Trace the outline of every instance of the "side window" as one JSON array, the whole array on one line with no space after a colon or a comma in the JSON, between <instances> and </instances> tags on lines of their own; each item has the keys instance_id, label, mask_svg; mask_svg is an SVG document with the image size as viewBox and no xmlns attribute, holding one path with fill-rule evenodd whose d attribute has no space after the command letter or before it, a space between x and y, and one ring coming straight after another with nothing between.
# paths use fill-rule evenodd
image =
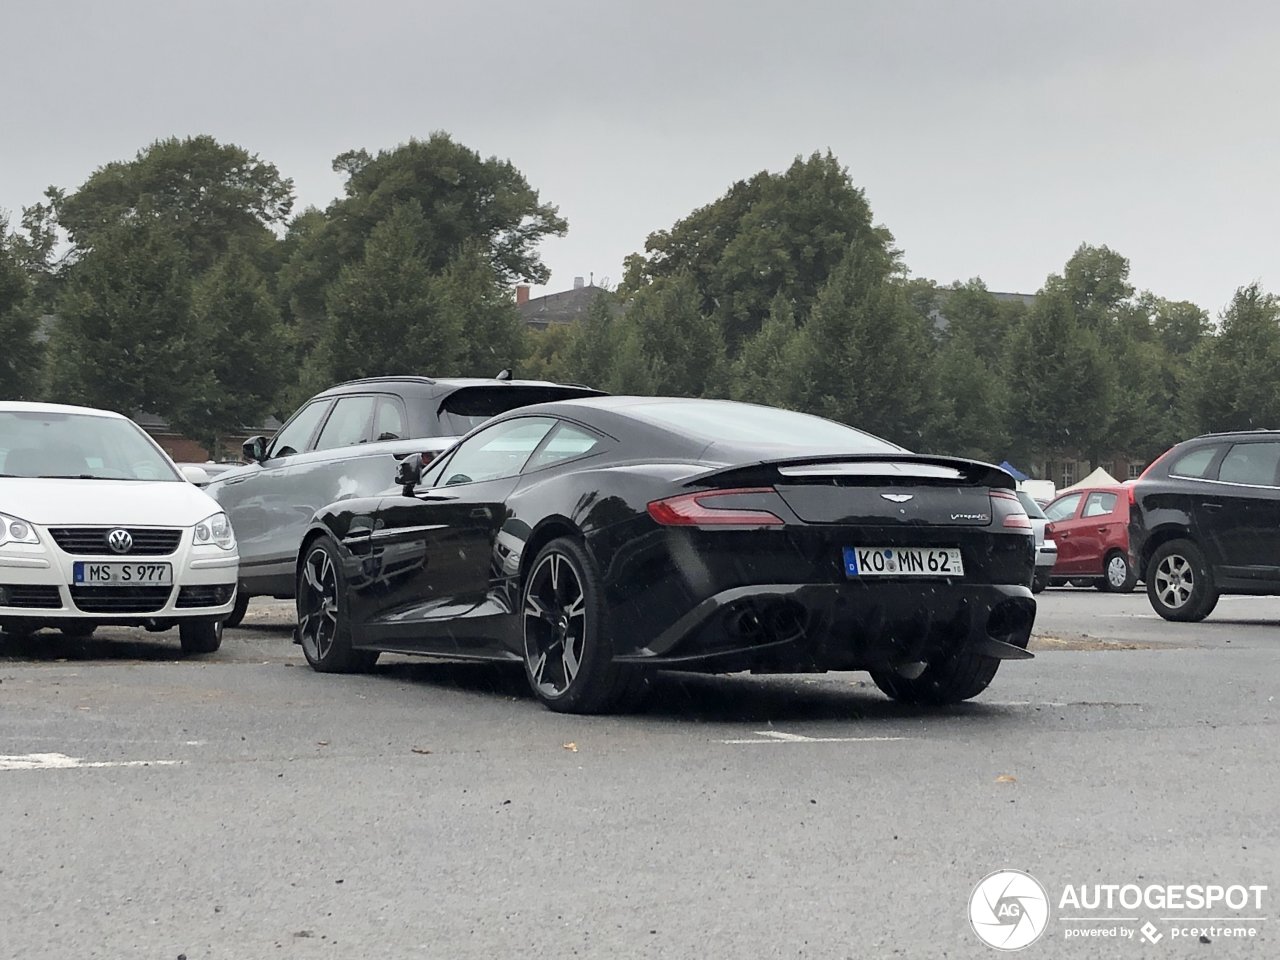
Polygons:
<instances>
[{"instance_id":1,"label":"side window","mask_svg":"<svg viewBox=\"0 0 1280 960\"><path fill-rule=\"evenodd\" d=\"M1272 442L1234 444L1221 462L1218 479L1224 482L1245 484L1259 486L1277 486L1277 468L1280 464L1280 443Z\"/></svg>"},{"instance_id":2,"label":"side window","mask_svg":"<svg viewBox=\"0 0 1280 960\"><path fill-rule=\"evenodd\" d=\"M1220 449L1218 446L1209 446L1194 450L1183 455L1170 466L1168 473L1172 476L1203 479L1207 477L1209 469Z\"/></svg>"},{"instance_id":3,"label":"side window","mask_svg":"<svg viewBox=\"0 0 1280 960\"><path fill-rule=\"evenodd\" d=\"M583 456L598 448L603 443L602 438L574 425L562 422L548 439L545 444L528 463L525 468L525 472L535 470L558 462Z\"/></svg>"},{"instance_id":4,"label":"side window","mask_svg":"<svg viewBox=\"0 0 1280 960\"><path fill-rule=\"evenodd\" d=\"M374 441L408 439L408 434L405 425L405 418L402 403L395 397L382 396L378 397L372 434Z\"/></svg>"},{"instance_id":5,"label":"side window","mask_svg":"<svg viewBox=\"0 0 1280 960\"><path fill-rule=\"evenodd\" d=\"M370 424L376 397L369 395L357 395L338 399L316 442L315 450L320 451L350 446L368 441Z\"/></svg>"},{"instance_id":6,"label":"side window","mask_svg":"<svg viewBox=\"0 0 1280 960\"><path fill-rule=\"evenodd\" d=\"M1060 521L1073 517L1082 497L1082 494L1073 494L1055 501L1045 508L1045 513L1050 521Z\"/></svg>"},{"instance_id":7,"label":"side window","mask_svg":"<svg viewBox=\"0 0 1280 960\"><path fill-rule=\"evenodd\" d=\"M316 428L331 405L329 400L318 400L312 402L303 408L277 433L268 450L268 458L287 456L305 451Z\"/></svg>"},{"instance_id":8,"label":"side window","mask_svg":"<svg viewBox=\"0 0 1280 960\"><path fill-rule=\"evenodd\" d=\"M556 423L554 419L542 417L527 417L503 422L481 431L459 445L443 466L443 472L433 476L433 481L444 486L475 482L518 475L529 457Z\"/></svg>"},{"instance_id":9,"label":"side window","mask_svg":"<svg viewBox=\"0 0 1280 960\"><path fill-rule=\"evenodd\" d=\"M1087 497L1082 517L1088 518L1108 515L1113 512L1117 501L1117 495L1112 493L1094 492Z\"/></svg>"}]
</instances>

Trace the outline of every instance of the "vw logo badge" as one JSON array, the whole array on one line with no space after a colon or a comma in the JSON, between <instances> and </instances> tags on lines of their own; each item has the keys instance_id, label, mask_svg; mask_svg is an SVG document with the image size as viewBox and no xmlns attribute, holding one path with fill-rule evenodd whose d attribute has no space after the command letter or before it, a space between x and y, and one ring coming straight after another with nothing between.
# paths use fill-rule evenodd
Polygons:
<instances>
[{"instance_id":1,"label":"vw logo badge","mask_svg":"<svg viewBox=\"0 0 1280 960\"><path fill-rule=\"evenodd\" d=\"M131 551L133 544L133 540L131 535L128 530L122 529L115 529L110 531L107 537L107 541L108 545L112 551L118 554L125 554Z\"/></svg>"}]
</instances>

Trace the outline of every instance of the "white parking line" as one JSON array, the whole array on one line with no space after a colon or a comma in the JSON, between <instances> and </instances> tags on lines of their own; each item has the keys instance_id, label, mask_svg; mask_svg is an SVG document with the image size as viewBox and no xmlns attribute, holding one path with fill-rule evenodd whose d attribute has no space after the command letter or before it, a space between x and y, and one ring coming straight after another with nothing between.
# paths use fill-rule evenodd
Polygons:
<instances>
[{"instance_id":1,"label":"white parking line","mask_svg":"<svg viewBox=\"0 0 1280 960\"><path fill-rule=\"evenodd\" d=\"M0 755L0 771L25 770L93 768L155 766L179 765L182 761L170 760L98 761L89 761L59 753L33 753L20 755Z\"/></svg>"},{"instance_id":2,"label":"white parking line","mask_svg":"<svg viewBox=\"0 0 1280 960\"><path fill-rule=\"evenodd\" d=\"M906 740L912 738L889 736L855 737L812 737L775 731L756 731L756 738L734 739L726 739L715 741L724 744L797 743L841 743L886 742Z\"/></svg>"}]
</instances>

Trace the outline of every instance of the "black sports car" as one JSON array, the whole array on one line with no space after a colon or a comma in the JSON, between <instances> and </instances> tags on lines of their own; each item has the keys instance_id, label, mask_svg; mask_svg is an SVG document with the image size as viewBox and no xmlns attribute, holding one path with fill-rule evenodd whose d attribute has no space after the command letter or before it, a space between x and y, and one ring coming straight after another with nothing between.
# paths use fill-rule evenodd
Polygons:
<instances>
[{"instance_id":1,"label":"black sports car","mask_svg":"<svg viewBox=\"0 0 1280 960\"><path fill-rule=\"evenodd\" d=\"M635 397L596 397L523 407L481 425L429 466L413 455L399 466L400 492L334 503L318 511L298 556L298 641L315 670L336 672L368 669L381 651L522 662L535 694L550 708L573 713L623 709L643 695L650 669L781 672L865 669L888 696L909 702L954 703L985 690L1002 659L1024 659L1035 613L1033 532L1008 473L982 462L918 455L850 427L801 413L726 401Z\"/></svg>"}]
</instances>

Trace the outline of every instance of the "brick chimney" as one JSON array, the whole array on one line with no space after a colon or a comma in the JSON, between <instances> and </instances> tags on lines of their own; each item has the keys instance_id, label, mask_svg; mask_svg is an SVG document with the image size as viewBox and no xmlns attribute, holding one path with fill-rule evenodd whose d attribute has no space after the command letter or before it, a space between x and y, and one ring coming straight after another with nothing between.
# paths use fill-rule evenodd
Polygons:
<instances>
[{"instance_id":1,"label":"brick chimney","mask_svg":"<svg viewBox=\"0 0 1280 960\"><path fill-rule=\"evenodd\" d=\"M526 304L529 300L530 296L530 286L526 284L520 284L515 286L516 304L520 305Z\"/></svg>"}]
</instances>

